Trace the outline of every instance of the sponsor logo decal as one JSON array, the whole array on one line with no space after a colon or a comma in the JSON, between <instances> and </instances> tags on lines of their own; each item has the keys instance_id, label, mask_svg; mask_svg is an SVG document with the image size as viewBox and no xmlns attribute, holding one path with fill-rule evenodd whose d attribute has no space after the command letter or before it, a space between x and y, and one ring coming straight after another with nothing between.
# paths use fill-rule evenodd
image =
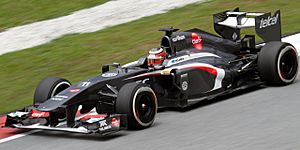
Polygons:
<instances>
[{"instance_id":1,"label":"sponsor logo decal","mask_svg":"<svg viewBox=\"0 0 300 150\"><path fill-rule=\"evenodd\" d=\"M68 98L68 96L58 95L57 95L53 97L52 96L51 100L56 101L61 101Z\"/></svg>"},{"instance_id":2,"label":"sponsor logo decal","mask_svg":"<svg viewBox=\"0 0 300 150\"><path fill-rule=\"evenodd\" d=\"M36 118L42 117L46 115L46 112L42 112L40 113L34 113L30 116L33 117L38 117Z\"/></svg>"},{"instance_id":3,"label":"sponsor logo decal","mask_svg":"<svg viewBox=\"0 0 300 150\"><path fill-rule=\"evenodd\" d=\"M171 63L175 63L181 61L185 60L184 59L183 57L179 58L178 58L171 60Z\"/></svg>"},{"instance_id":4,"label":"sponsor logo decal","mask_svg":"<svg viewBox=\"0 0 300 150\"><path fill-rule=\"evenodd\" d=\"M101 75L103 76L101 77L108 77L106 78L110 77L113 77L119 75L116 73L105 73Z\"/></svg>"},{"instance_id":5,"label":"sponsor logo decal","mask_svg":"<svg viewBox=\"0 0 300 150\"><path fill-rule=\"evenodd\" d=\"M62 95L57 95L54 97L65 98L65 99L68 98L68 96Z\"/></svg>"},{"instance_id":6,"label":"sponsor logo decal","mask_svg":"<svg viewBox=\"0 0 300 150\"><path fill-rule=\"evenodd\" d=\"M79 92L81 90L78 88L74 89L70 89L69 92L74 93Z\"/></svg>"},{"instance_id":7,"label":"sponsor logo decal","mask_svg":"<svg viewBox=\"0 0 300 150\"><path fill-rule=\"evenodd\" d=\"M172 41L175 42L183 40L186 38L184 35L177 35L176 37L172 38Z\"/></svg>"},{"instance_id":8,"label":"sponsor logo decal","mask_svg":"<svg viewBox=\"0 0 300 150\"><path fill-rule=\"evenodd\" d=\"M101 131L107 130L113 128L111 127L113 126L109 125L101 128L98 129Z\"/></svg>"},{"instance_id":9,"label":"sponsor logo decal","mask_svg":"<svg viewBox=\"0 0 300 150\"><path fill-rule=\"evenodd\" d=\"M99 121L99 125L100 127L104 127L107 126L106 120L101 120L103 121Z\"/></svg>"},{"instance_id":10,"label":"sponsor logo decal","mask_svg":"<svg viewBox=\"0 0 300 150\"><path fill-rule=\"evenodd\" d=\"M236 32L234 32L232 36L232 39L235 40L236 40L238 36Z\"/></svg>"},{"instance_id":11,"label":"sponsor logo decal","mask_svg":"<svg viewBox=\"0 0 300 150\"><path fill-rule=\"evenodd\" d=\"M183 81L181 85L182 90L185 91L188 89L188 82L187 81Z\"/></svg>"},{"instance_id":12,"label":"sponsor logo decal","mask_svg":"<svg viewBox=\"0 0 300 150\"><path fill-rule=\"evenodd\" d=\"M174 58L170 60L169 61L166 66L166 67L176 64L189 60L196 59L204 57L211 57L222 58L219 56L211 53L203 52L197 52L199 53L190 54L178 57L179 58Z\"/></svg>"},{"instance_id":13,"label":"sponsor logo decal","mask_svg":"<svg viewBox=\"0 0 300 150\"><path fill-rule=\"evenodd\" d=\"M116 118L112 118L111 122L112 126L119 127L120 123L120 121Z\"/></svg>"},{"instance_id":14,"label":"sponsor logo decal","mask_svg":"<svg viewBox=\"0 0 300 150\"><path fill-rule=\"evenodd\" d=\"M36 110L33 109L30 116L34 118L47 117L49 117L49 112L43 112Z\"/></svg>"},{"instance_id":15,"label":"sponsor logo decal","mask_svg":"<svg viewBox=\"0 0 300 150\"><path fill-rule=\"evenodd\" d=\"M192 38L192 43L194 47L195 48L201 50L202 48L202 40L201 36L197 35L199 34L193 33L191 34Z\"/></svg>"},{"instance_id":16,"label":"sponsor logo decal","mask_svg":"<svg viewBox=\"0 0 300 150\"><path fill-rule=\"evenodd\" d=\"M102 131L107 130L112 128L112 126L111 125L107 125L106 120L101 120L103 121L99 121L99 128L100 126L99 130Z\"/></svg>"},{"instance_id":17,"label":"sponsor logo decal","mask_svg":"<svg viewBox=\"0 0 300 150\"><path fill-rule=\"evenodd\" d=\"M62 98L52 97L51 100L56 101L62 101L64 99Z\"/></svg>"},{"instance_id":18,"label":"sponsor logo decal","mask_svg":"<svg viewBox=\"0 0 300 150\"><path fill-rule=\"evenodd\" d=\"M267 17L269 18L262 18L260 24L260 28L259 26L260 29L275 25L276 24L277 24L278 19L279 15L277 12L276 16L273 17L269 16Z\"/></svg>"}]
</instances>

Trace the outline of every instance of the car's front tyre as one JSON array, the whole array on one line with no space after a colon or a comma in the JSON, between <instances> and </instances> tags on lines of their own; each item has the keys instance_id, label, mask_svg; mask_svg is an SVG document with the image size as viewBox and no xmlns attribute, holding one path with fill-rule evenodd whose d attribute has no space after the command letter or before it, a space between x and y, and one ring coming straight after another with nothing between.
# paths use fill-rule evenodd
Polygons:
<instances>
[{"instance_id":1,"label":"car's front tyre","mask_svg":"<svg viewBox=\"0 0 300 150\"><path fill-rule=\"evenodd\" d=\"M128 83L121 88L118 94L118 96L116 102L116 113L123 114L127 114L128 120L128 128L131 129L143 129L151 126L154 121L157 112L158 104L156 95L154 91L148 85L140 83Z\"/></svg>"},{"instance_id":2,"label":"car's front tyre","mask_svg":"<svg viewBox=\"0 0 300 150\"><path fill-rule=\"evenodd\" d=\"M34 94L33 105L36 107L40 104L44 102L54 96L71 86L71 83L67 80L62 78L56 77L47 77L40 81L40 82L36 89ZM66 114L65 109L62 109L56 112L50 112L50 125L52 126L56 126L60 121L61 120L65 120L66 118Z\"/></svg>"},{"instance_id":3,"label":"car's front tyre","mask_svg":"<svg viewBox=\"0 0 300 150\"><path fill-rule=\"evenodd\" d=\"M71 86L71 83L67 80L62 78L54 77L47 77L40 81L40 82L35 91L34 95L34 99L33 103L34 105L40 103L42 103L54 96L58 94L60 92L66 89Z\"/></svg>"}]
</instances>

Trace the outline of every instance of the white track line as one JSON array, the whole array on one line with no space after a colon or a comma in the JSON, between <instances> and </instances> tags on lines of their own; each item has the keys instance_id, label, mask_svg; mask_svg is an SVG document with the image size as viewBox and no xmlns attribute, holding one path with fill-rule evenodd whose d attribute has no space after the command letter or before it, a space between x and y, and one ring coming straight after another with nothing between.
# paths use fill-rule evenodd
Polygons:
<instances>
[{"instance_id":1,"label":"white track line","mask_svg":"<svg viewBox=\"0 0 300 150\"><path fill-rule=\"evenodd\" d=\"M4 32L0 33L0 55L6 53L24 49L29 48L43 44L67 34L84 33L94 32L108 27L128 22L139 19L143 17L150 16L167 12L169 10L179 7L198 2L202 2L206 0L114 0L95 7L81 10L74 13L70 15L49 20L42 21L26 25L11 28Z\"/></svg>"},{"instance_id":2,"label":"white track line","mask_svg":"<svg viewBox=\"0 0 300 150\"><path fill-rule=\"evenodd\" d=\"M287 42L291 44L296 48L298 52L298 56L300 56L300 33L295 34L290 36L288 36L282 39L283 42Z\"/></svg>"},{"instance_id":3,"label":"white track line","mask_svg":"<svg viewBox=\"0 0 300 150\"><path fill-rule=\"evenodd\" d=\"M0 144L6 142L16 139L26 136L30 134L37 133L35 132L39 132L42 130L30 130L30 131L18 134L11 136L6 138L0 139Z\"/></svg>"}]
</instances>

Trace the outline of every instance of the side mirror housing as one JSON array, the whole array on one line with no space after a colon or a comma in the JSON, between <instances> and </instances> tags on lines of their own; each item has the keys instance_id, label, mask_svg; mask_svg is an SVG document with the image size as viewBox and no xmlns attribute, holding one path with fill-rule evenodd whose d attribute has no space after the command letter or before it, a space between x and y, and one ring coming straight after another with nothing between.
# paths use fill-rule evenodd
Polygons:
<instances>
[{"instance_id":1,"label":"side mirror housing","mask_svg":"<svg viewBox=\"0 0 300 150\"><path fill-rule=\"evenodd\" d=\"M109 71L109 66L110 65L106 64L102 66L102 73L104 73L108 71Z\"/></svg>"}]
</instances>

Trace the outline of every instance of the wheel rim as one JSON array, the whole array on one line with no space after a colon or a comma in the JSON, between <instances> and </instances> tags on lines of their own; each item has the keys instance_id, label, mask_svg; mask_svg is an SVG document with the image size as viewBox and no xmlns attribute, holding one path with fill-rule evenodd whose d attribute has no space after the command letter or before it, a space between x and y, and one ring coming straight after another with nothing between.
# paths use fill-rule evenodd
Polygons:
<instances>
[{"instance_id":1,"label":"wheel rim","mask_svg":"<svg viewBox=\"0 0 300 150\"><path fill-rule=\"evenodd\" d=\"M136 113L138 118L143 122L150 122L153 118L154 112L154 108L155 102L154 104L153 98L152 96L147 93L149 92L142 92L137 96L136 107Z\"/></svg>"},{"instance_id":2,"label":"wheel rim","mask_svg":"<svg viewBox=\"0 0 300 150\"><path fill-rule=\"evenodd\" d=\"M55 96L56 95L62 91L66 89L72 85L68 82L64 81L65 82L61 82L54 87L50 96L51 97Z\"/></svg>"},{"instance_id":3,"label":"wheel rim","mask_svg":"<svg viewBox=\"0 0 300 150\"><path fill-rule=\"evenodd\" d=\"M289 83L293 81L295 78L297 73L298 67L298 58L297 53L293 47L289 46L286 46L281 52L279 56L278 66L278 70L279 76L283 82Z\"/></svg>"},{"instance_id":4,"label":"wheel rim","mask_svg":"<svg viewBox=\"0 0 300 150\"><path fill-rule=\"evenodd\" d=\"M151 88L147 87L142 87L135 93L133 101L133 110L134 116L137 122L141 125L145 127L151 125L154 120L157 110L157 100L155 94Z\"/></svg>"}]
</instances>

